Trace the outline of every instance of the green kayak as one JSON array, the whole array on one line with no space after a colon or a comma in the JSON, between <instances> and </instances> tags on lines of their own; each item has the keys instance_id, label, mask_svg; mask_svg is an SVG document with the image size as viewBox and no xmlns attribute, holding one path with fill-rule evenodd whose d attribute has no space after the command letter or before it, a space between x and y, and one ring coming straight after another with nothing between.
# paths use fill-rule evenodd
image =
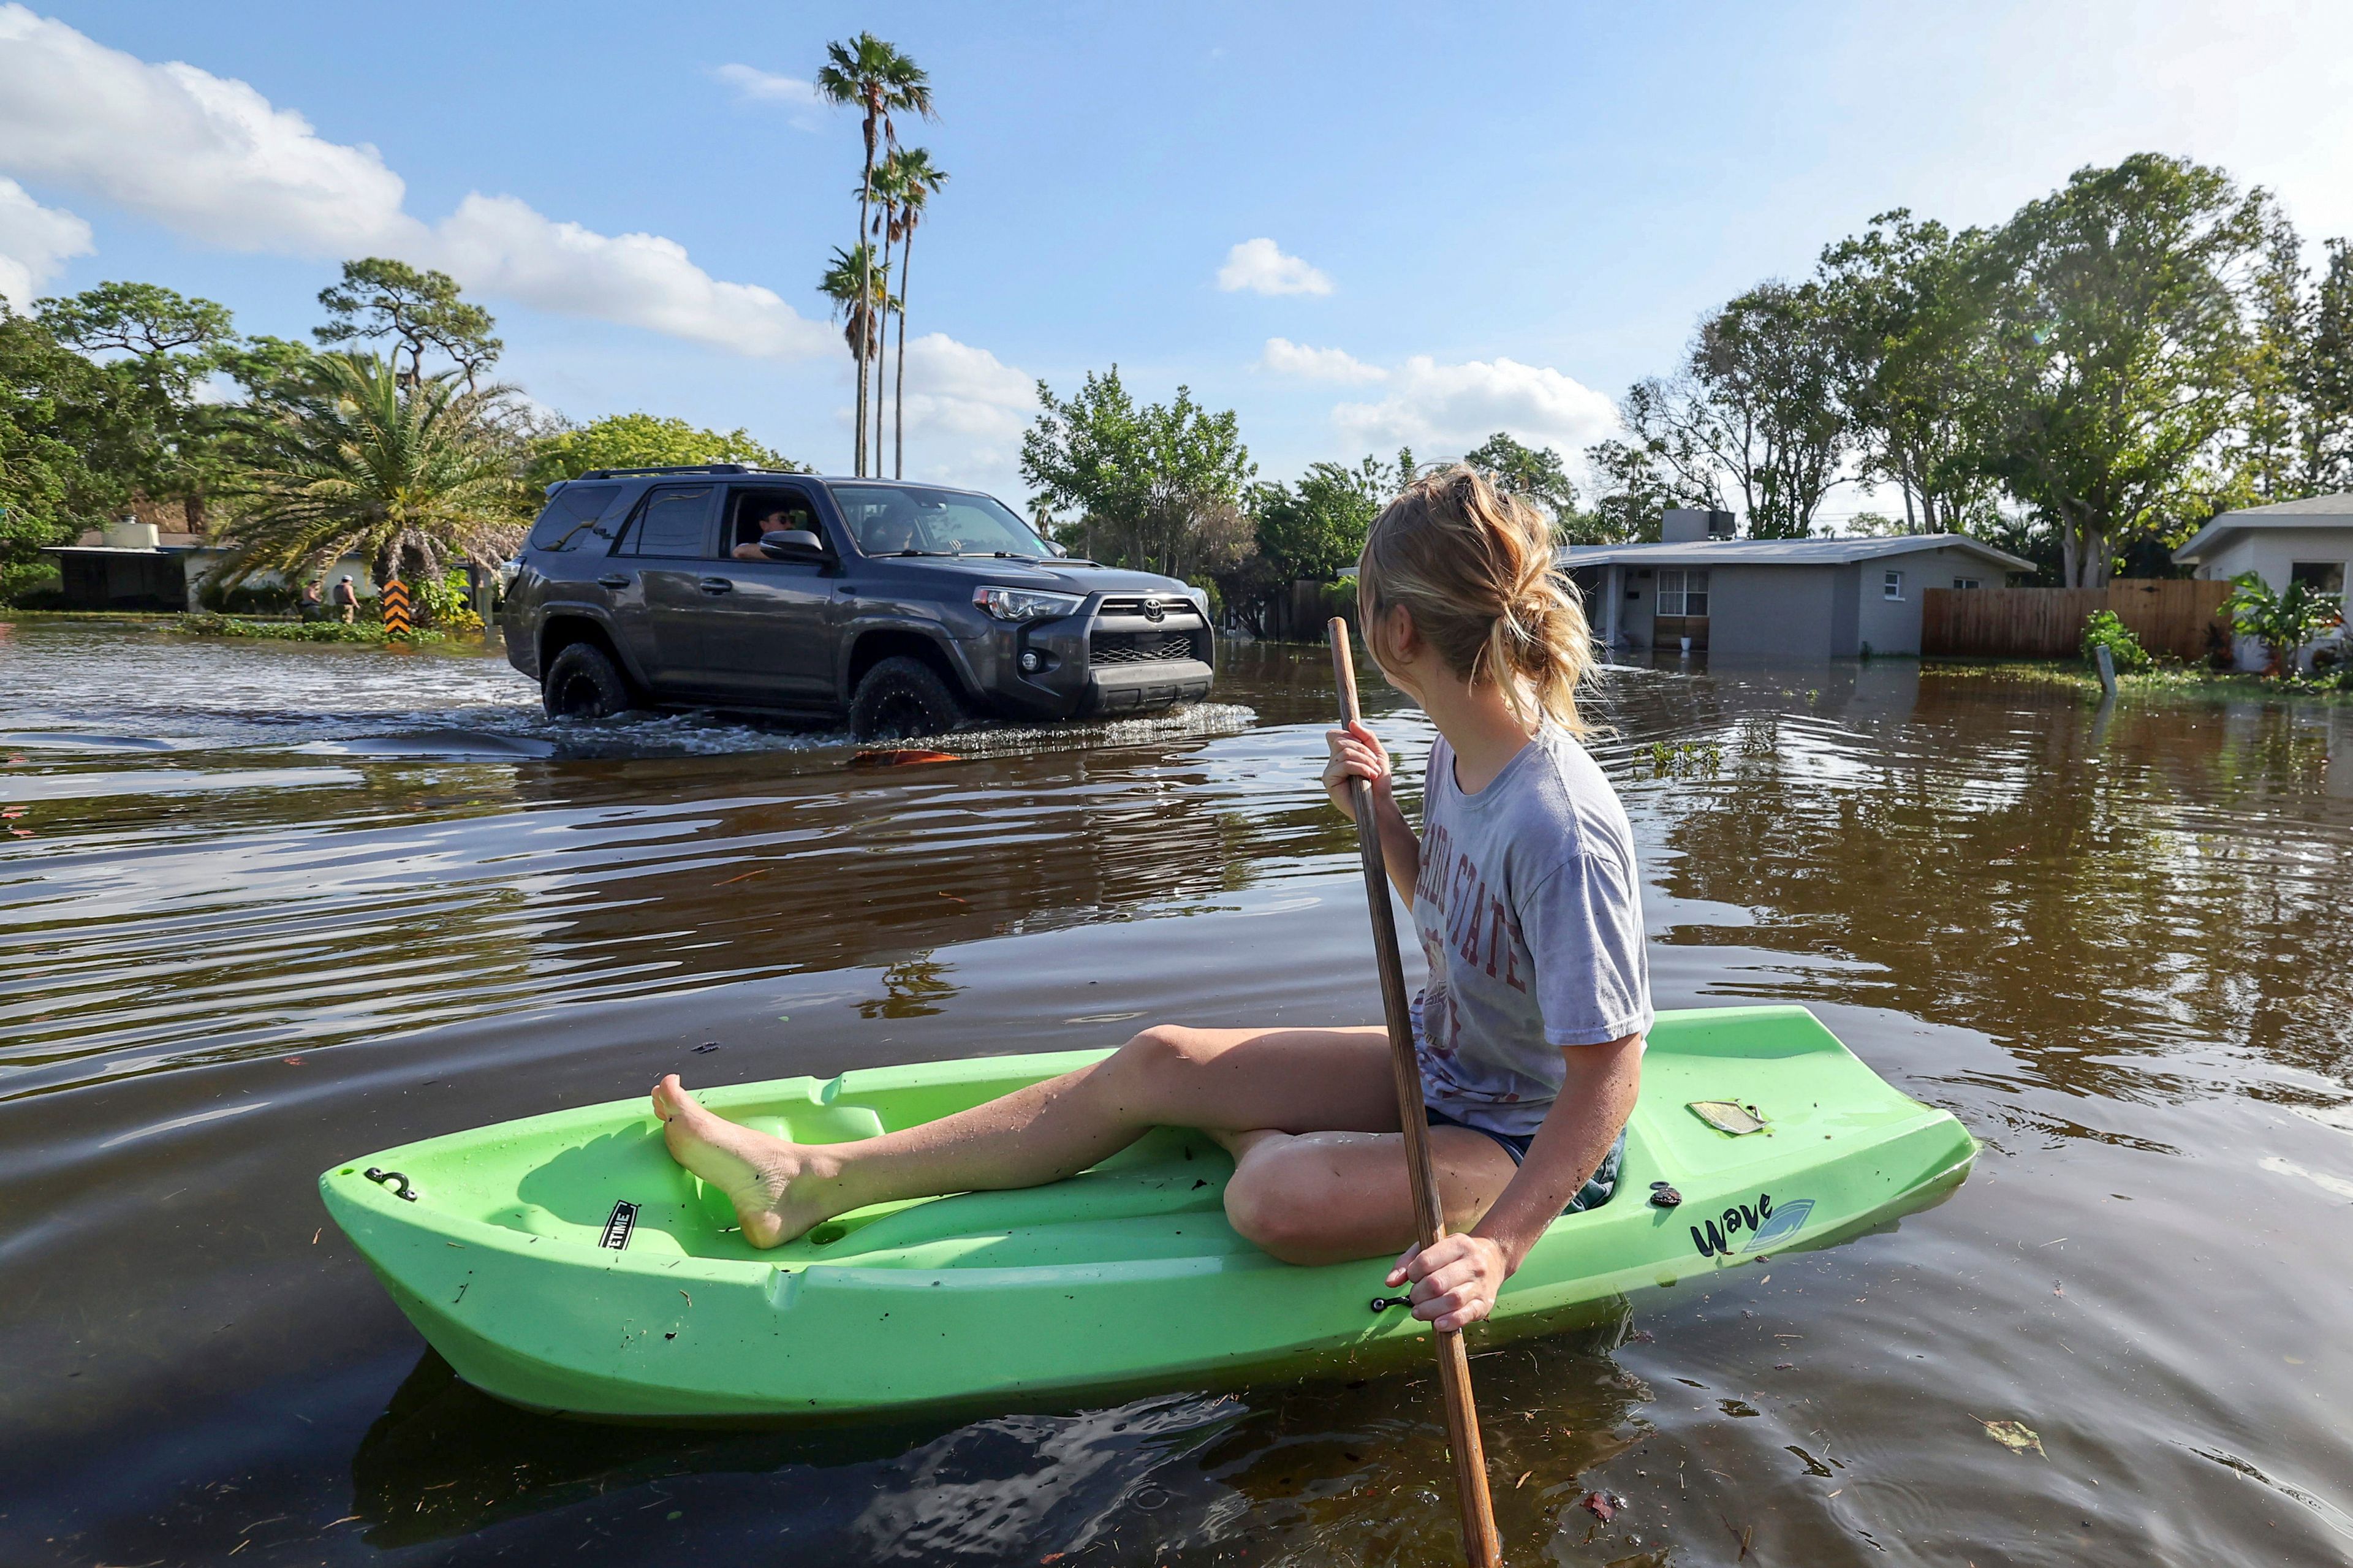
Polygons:
<instances>
[{"instance_id":1,"label":"green kayak","mask_svg":"<svg viewBox=\"0 0 2353 1568\"><path fill-rule=\"evenodd\" d=\"M525 1407L605 1418L691 1420L830 1416L978 1404L1008 1407L1066 1396L1381 1362L1429 1332L1405 1310L1375 1310L1388 1259L1308 1268L1276 1262L1229 1229L1220 1206L1229 1158L1198 1132L1164 1129L1096 1168L1045 1188L948 1196L854 1211L770 1252L743 1243L725 1199L672 1163L645 1100L580 1108L427 1140L334 1167L320 1179L325 1205L417 1329L468 1382ZM1976 1145L1953 1116L1915 1101L1877 1077L1804 1008L1775 1005L1661 1013L1651 1035L1617 1197L1597 1210L1558 1219L1504 1289L1484 1336L1557 1324L1618 1294L1832 1241L1936 1200L1964 1176ZM845 1142L934 1119L1107 1055L1091 1050L921 1064L707 1089L699 1098L724 1116L802 1142Z\"/></svg>"}]
</instances>

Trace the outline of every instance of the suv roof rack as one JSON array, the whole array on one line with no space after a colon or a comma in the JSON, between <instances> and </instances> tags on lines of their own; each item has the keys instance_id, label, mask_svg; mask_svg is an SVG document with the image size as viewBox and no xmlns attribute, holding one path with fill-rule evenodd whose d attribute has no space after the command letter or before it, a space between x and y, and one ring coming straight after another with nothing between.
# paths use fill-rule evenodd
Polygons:
<instances>
[{"instance_id":1,"label":"suv roof rack","mask_svg":"<svg viewBox=\"0 0 2353 1568\"><path fill-rule=\"evenodd\" d=\"M600 479L654 475L684 474L733 474L763 471L737 462L683 465L662 465L599 468L588 470L578 476L578 479Z\"/></svg>"}]
</instances>

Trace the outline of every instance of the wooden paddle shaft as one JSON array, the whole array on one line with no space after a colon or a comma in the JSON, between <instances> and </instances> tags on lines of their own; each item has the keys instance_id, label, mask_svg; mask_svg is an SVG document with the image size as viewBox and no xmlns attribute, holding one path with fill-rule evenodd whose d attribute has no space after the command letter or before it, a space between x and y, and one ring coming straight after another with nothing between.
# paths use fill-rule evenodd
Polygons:
<instances>
[{"instance_id":1,"label":"wooden paddle shaft","mask_svg":"<svg viewBox=\"0 0 2353 1568\"><path fill-rule=\"evenodd\" d=\"M1382 991L1397 1101L1407 1156L1419 1238L1426 1248L1444 1237L1443 1211L1430 1154L1428 1125L1390 893L1368 780L1352 780L1352 798ZM1454 1466L1466 1560L1475 1568L1496 1568L1501 1558L1465 1347L1460 1331L1437 1331L1432 1335L1440 1373L1448 1434ZM1359 709L1347 622L1335 616L1328 626L1344 728L1358 721Z\"/></svg>"}]
</instances>

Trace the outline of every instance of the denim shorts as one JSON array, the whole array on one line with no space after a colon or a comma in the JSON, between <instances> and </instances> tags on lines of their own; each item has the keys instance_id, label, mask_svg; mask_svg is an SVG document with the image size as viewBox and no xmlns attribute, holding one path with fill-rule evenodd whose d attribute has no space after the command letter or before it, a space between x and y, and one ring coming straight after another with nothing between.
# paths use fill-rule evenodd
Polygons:
<instances>
[{"instance_id":1,"label":"denim shorts","mask_svg":"<svg viewBox=\"0 0 2353 1568\"><path fill-rule=\"evenodd\" d=\"M1622 1130L1597 1169L1565 1207L1563 1214L1576 1214L1595 1208L1610 1199L1620 1176L1627 1133ZM1495 1142L1518 1166L1522 1163L1535 1134L1514 1135L1472 1126L1435 1108L1425 1105L1426 1119L1431 1127L1454 1127L1476 1132Z\"/></svg>"}]
</instances>

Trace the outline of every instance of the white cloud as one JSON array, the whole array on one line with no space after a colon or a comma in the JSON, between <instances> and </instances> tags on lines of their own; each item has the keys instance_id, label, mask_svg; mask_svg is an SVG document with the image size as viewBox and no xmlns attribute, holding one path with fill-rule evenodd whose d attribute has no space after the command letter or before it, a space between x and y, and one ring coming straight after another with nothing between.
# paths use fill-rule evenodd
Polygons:
<instances>
[{"instance_id":1,"label":"white cloud","mask_svg":"<svg viewBox=\"0 0 2353 1568\"><path fill-rule=\"evenodd\" d=\"M788 120L797 129L816 130L828 103L812 82L771 72L741 63L728 63L713 68L712 76L734 89L740 100L749 103L784 105L790 110Z\"/></svg>"},{"instance_id":2,"label":"white cloud","mask_svg":"<svg viewBox=\"0 0 2353 1568\"><path fill-rule=\"evenodd\" d=\"M1321 349L1295 343L1279 336L1268 339L1259 366L1277 374L1358 384L1387 380L1389 372L1359 360L1341 349Z\"/></svg>"},{"instance_id":3,"label":"white cloud","mask_svg":"<svg viewBox=\"0 0 2353 1568\"><path fill-rule=\"evenodd\" d=\"M1037 411L1034 376L1004 363L989 352L936 332L912 339L907 345L907 424L911 476L985 489L1018 506L1023 491L1018 474L1018 442ZM895 392L895 342L885 367L892 368Z\"/></svg>"},{"instance_id":4,"label":"white cloud","mask_svg":"<svg viewBox=\"0 0 2353 1568\"><path fill-rule=\"evenodd\" d=\"M154 66L99 44L63 23L39 17L20 4L0 5L0 158L16 173L94 193L209 244L242 250L291 249L303 254L362 254L415 237L419 226L400 211L406 186L371 146L346 147L322 141L302 115L275 108L254 89L178 62Z\"/></svg>"},{"instance_id":5,"label":"white cloud","mask_svg":"<svg viewBox=\"0 0 2353 1568\"><path fill-rule=\"evenodd\" d=\"M1328 294L1334 290L1332 281L1324 273L1300 258L1283 254L1272 238L1258 237L1234 245L1216 278L1219 288L1227 292L1247 290L1263 295Z\"/></svg>"},{"instance_id":6,"label":"white cloud","mask_svg":"<svg viewBox=\"0 0 2353 1568\"><path fill-rule=\"evenodd\" d=\"M1555 447L1568 454L1610 435L1619 426L1610 399L1556 370L1505 359L1442 365L1430 356L1416 356L1388 374L1388 395L1376 403L1347 403L1334 408L1332 418L1339 431L1368 446L1406 442L1431 456L1468 450L1499 429L1532 444Z\"/></svg>"},{"instance_id":7,"label":"white cloud","mask_svg":"<svg viewBox=\"0 0 2353 1568\"><path fill-rule=\"evenodd\" d=\"M449 270L466 287L539 309L638 327L755 357L800 358L829 352L837 338L765 288L713 279L675 241L651 235L607 236L545 217L515 197L472 195L436 227L404 211L405 184L373 148L324 142L300 113L276 108L250 86L178 62L153 66L14 4L0 5L0 168L93 193L186 236L227 248L338 258L381 253Z\"/></svg>"},{"instance_id":8,"label":"white cloud","mask_svg":"<svg viewBox=\"0 0 2353 1568\"><path fill-rule=\"evenodd\" d=\"M824 353L839 341L826 324L801 316L768 288L717 280L693 264L678 242L652 234L601 235L575 224L552 221L515 197L472 195L437 228L423 252L470 287L555 312L634 326L755 358L800 358Z\"/></svg>"},{"instance_id":9,"label":"white cloud","mask_svg":"<svg viewBox=\"0 0 2353 1568\"><path fill-rule=\"evenodd\" d=\"M58 271L67 258L92 253L90 226L73 213L42 206L14 181L0 178L0 297L20 311L27 309L37 293Z\"/></svg>"}]
</instances>

